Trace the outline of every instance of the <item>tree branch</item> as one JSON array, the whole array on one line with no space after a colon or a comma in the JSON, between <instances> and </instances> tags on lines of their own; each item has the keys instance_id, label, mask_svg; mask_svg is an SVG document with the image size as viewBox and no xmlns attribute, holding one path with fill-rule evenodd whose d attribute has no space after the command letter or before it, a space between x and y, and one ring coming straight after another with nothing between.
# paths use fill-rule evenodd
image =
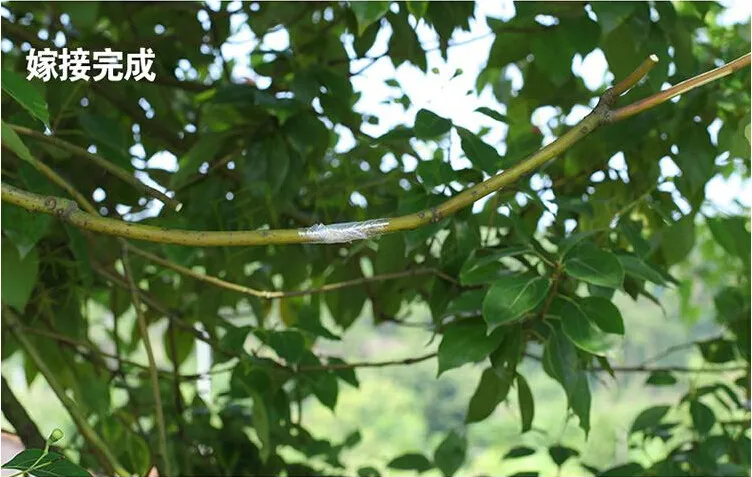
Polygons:
<instances>
[{"instance_id":1,"label":"tree branch","mask_svg":"<svg viewBox=\"0 0 752 477\"><path fill-rule=\"evenodd\" d=\"M194 231L163 228L99 217L81 211L71 202L61 198L40 196L3 184L2 191L2 200L25 208L30 211L54 214L75 226L96 232L147 241L195 246L241 246L298 243L341 243L378 236L387 233L410 230L438 222L490 194L513 183L562 153L601 125L614 122L654 106L671 97L726 75L749 63L749 54L726 66L702 75L674 87L673 92L650 101L630 110L621 109L614 113L611 108L617 93L626 91L639 81L655 63L655 56L651 57L626 78L604 93L595 109L579 123L556 140L545 146L525 160L490 178L465 190L436 207L416 213L389 219L380 219L345 224L321 225L305 229L292 229L237 231Z\"/></svg>"},{"instance_id":2,"label":"tree branch","mask_svg":"<svg viewBox=\"0 0 752 477\"><path fill-rule=\"evenodd\" d=\"M214 276L198 273L189 268L174 263L133 245L128 245L130 251L164 267L171 269L185 276L229 290L267 300L294 297L335 291L364 284L429 274L435 275L454 284L459 284L457 280L434 268L407 270L400 272L388 273L327 284L320 287L302 290L278 291L259 290L224 280Z\"/></svg>"},{"instance_id":3,"label":"tree branch","mask_svg":"<svg viewBox=\"0 0 752 477\"><path fill-rule=\"evenodd\" d=\"M609 122L616 122L630 117L657 106L677 96L703 85L731 74L750 65L751 54L747 54L727 64L684 81L674 86L639 101L615 110L610 117Z\"/></svg>"},{"instance_id":4,"label":"tree branch","mask_svg":"<svg viewBox=\"0 0 752 477\"><path fill-rule=\"evenodd\" d=\"M148 331L148 327L145 316L141 307L141 302L137 286L134 280L127 253L128 249L125 243L123 245L122 258L125 276L130 288L131 296L137 319L137 323L140 331L146 352L149 365L149 371L153 396L155 403L155 416L156 426L158 430L158 454L160 455L162 463L162 472L167 476L173 475L170 459L167 450L167 444L166 429L164 417L164 413L159 385L159 380L156 362L154 356Z\"/></svg>"},{"instance_id":5,"label":"tree branch","mask_svg":"<svg viewBox=\"0 0 752 477\"><path fill-rule=\"evenodd\" d=\"M140 240L194 246L241 246L300 243L340 243L369 238L387 233L410 230L438 222L490 194L513 183L559 155L600 126L615 121L611 108L617 93L626 91L639 81L655 64L656 58L652 55L630 75L602 95L596 108L578 124L553 142L545 146L525 160L482 182L463 191L436 207L415 213L390 219L380 219L345 224L319 225L304 229L257 230L249 231L195 231L163 228L99 217L81 211L71 202L61 198L40 196L3 184L1 199L32 211L53 214L75 226L96 232ZM693 82L691 87L696 87L710 80ZM723 76L716 74L713 78Z\"/></svg>"},{"instance_id":6,"label":"tree branch","mask_svg":"<svg viewBox=\"0 0 752 477\"><path fill-rule=\"evenodd\" d=\"M180 202L145 184L140 181L130 173L104 158L96 154L92 154L85 149L53 136L46 135L37 131L24 127L12 124L8 124L12 129L19 134L46 142L66 151L81 157L87 159L130 185L141 192L162 202L169 207L175 210L180 210Z\"/></svg>"},{"instance_id":7,"label":"tree branch","mask_svg":"<svg viewBox=\"0 0 752 477\"><path fill-rule=\"evenodd\" d=\"M373 368L406 365L414 364L428 360L437 356L438 352L432 352L421 356L397 360L374 362L332 363L334 364L321 365L303 366L299 367L298 371L311 371L334 370L344 369L365 368Z\"/></svg>"},{"instance_id":8,"label":"tree branch","mask_svg":"<svg viewBox=\"0 0 752 477\"><path fill-rule=\"evenodd\" d=\"M44 448L46 440L42 435L37 427L25 409L17 399L4 377L1 377L1 390L0 394L2 403L2 413L13 426L17 434L26 448L35 448L40 449Z\"/></svg>"},{"instance_id":9,"label":"tree branch","mask_svg":"<svg viewBox=\"0 0 752 477\"><path fill-rule=\"evenodd\" d=\"M57 380L54 374L48 367L33 345L21 331L21 323L13 310L3 304L1 316L12 334L28 357L35 365L48 383L50 387L71 416L83 438L87 441L94 451L96 456L107 473L113 473L123 477L127 477L131 474L122 466L107 445L90 425L74 400L68 396L64 388Z\"/></svg>"}]
</instances>

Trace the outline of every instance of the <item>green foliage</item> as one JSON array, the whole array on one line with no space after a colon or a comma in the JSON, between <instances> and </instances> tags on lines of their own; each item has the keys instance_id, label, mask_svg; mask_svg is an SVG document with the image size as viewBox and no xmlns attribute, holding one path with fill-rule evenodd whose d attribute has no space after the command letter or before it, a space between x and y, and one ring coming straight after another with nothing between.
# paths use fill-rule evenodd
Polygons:
<instances>
[{"instance_id":1,"label":"green foliage","mask_svg":"<svg viewBox=\"0 0 752 477\"><path fill-rule=\"evenodd\" d=\"M727 369L750 369L750 224L744 203L720 211L706 195L711 180L749 176L749 71L745 69L621 123L602 127L529 176L493 194L480 209L464 209L418 229L343 245L280 245L192 249L147 243L130 244L191 271L164 266L135 251L128 254L157 357L170 458L180 475L386 475L387 471L463 475L477 454L477 430L511 408L523 435L551 434L544 444L527 441L501 454L518 475L538 475L527 459L541 456L562 475L749 475L749 379ZM636 101L750 51L748 27L718 25L719 3L621 2L520 2L509 19L485 18L473 2L282 2L158 5L143 3L6 3L2 85L3 182L40 194L67 195L39 166L40 161L86 196L104 216L172 229L237 230L295 228L429 211L487 177L509 168L570 127L569 119L612 83L610 78L591 90L572 70L574 60L602 50L615 81L623 78L653 52L663 61L618 104ZM23 331L77 408L131 473L145 474L160 461L153 396L134 314L119 241L4 203L2 213L2 302L19 316ZM679 294L683 326L707 315L720 333L693 343L712 379L693 384L682 400L641 410L630 426L628 456L601 469L586 464L586 451L558 437L545 421L551 402L531 372L543 370L561 392L581 436L597 442L598 373L648 372L637 380L669 396L684 393L683 367L617 366L619 351L637 334L624 313L624 297L664 305L670 289ZM337 425L315 434L306 414L314 404L339 416L351 393L365 393L361 365L338 351L364 321L375 336L391 336L390 326L411 325L423 309L432 341L395 364L411 364L419 354L431 358L430 379L410 383L415 396L430 396L439 413L428 412L421 447L387 454L365 452L366 427L387 417L360 414L348 435L338 436ZM444 98L418 109L400 72L419 75L420 81L442 81L433 48L444 58L475 22L490 27L492 48L467 95L475 117L504 130L504 145L491 143L489 129L433 113ZM26 82L26 43L40 50L59 38L67 48L134 50L145 45L154 49L156 82ZM25 133L24 127L86 150L91 148L126 174L166 188L183 207L174 211L59 145ZM89 475L60 454L29 449L5 466L42 475ZM404 119L382 118L365 107L379 89L357 83L382 56L400 71L385 76L386 104L407 112ZM247 55L252 79L232 75L239 58L223 58L221 47L246 26L259 40ZM3 329L3 359L17 355L30 384L40 373L27 351ZM205 345L211 348L213 392L201 391L197 355ZM85 468L100 472L105 467L82 438L69 444ZM394 398L380 388L367 395L368 404L379 406ZM288 41L272 50L262 39L281 30ZM448 382L455 378L467 386L463 403ZM667 157L680 171L673 178L658 165ZM354 453L374 461L351 465ZM154 159L175 156L175 168ZM640 453L647 446L661 446L661 453ZM532 119L549 111L547 124ZM450 82L468 74L457 69ZM492 98L477 108L477 97ZM235 286L215 286L218 278Z\"/></svg>"}]
</instances>

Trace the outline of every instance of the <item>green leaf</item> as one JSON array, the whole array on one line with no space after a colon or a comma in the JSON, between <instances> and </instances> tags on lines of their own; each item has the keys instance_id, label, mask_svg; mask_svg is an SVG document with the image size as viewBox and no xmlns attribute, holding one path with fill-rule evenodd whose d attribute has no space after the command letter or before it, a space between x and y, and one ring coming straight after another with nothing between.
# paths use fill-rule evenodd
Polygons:
<instances>
[{"instance_id":1,"label":"green leaf","mask_svg":"<svg viewBox=\"0 0 752 477\"><path fill-rule=\"evenodd\" d=\"M272 450L270 431L270 421L267 406L261 394L254 390L250 390L250 396L253 400L252 417L253 426L261 443L261 457L265 463L271 454Z\"/></svg>"},{"instance_id":2,"label":"green leaf","mask_svg":"<svg viewBox=\"0 0 752 477\"><path fill-rule=\"evenodd\" d=\"M406 248L404 238L401 234L388 234L378 238L378 249L374 261L374 272L380 274L395 272L404 270L405 266L405 254Z\"/></svg>"},{"instance_id":3,"label":"green leaf","mask_svg":"<svg viewBox=\"0 0 752 477\"><path fill-rule=\"evenodd\" d=\"M717 338L698 342L697 344L704 359L711 363L726 363L735 359L734 348L734 343L733 341L721 338Z\"/></svg>"},{"instance_id":4,"label":"green leaf","mask_svg":"<svg viewBox=\"0 0 752 477\"><path fill-rule=\"evenodd\" d=\"M36 164L36 160L32 155L29 150L14 130L3 121L0 122L2 141L3 144L18 155L22 159L32 164Z\"/></svg>"},{"instance_id":5,"label":"green leaf","mask_svg":"<svg viewBox=\"0 0 752 477\"><path fill-rule=\"evenodd\" d=\"M746 224L748 220L746 217L728 217L726 218L707 218L707 223L713 236L718 243L725 251L742 259L749 269L750 257L750 233L746 228Z\"/></svg>"},{"instance_id":6,"label":"green leaf","mask_svg":"<svg viewBox=\"0 0 752 477\"><path fill-rule=\"evenodd\" d=\"M509 117L505 115L500 113L497 111L487 107L478 107L475 111L483 114L495 120L506 124L510 123Z\"/></svg>"},{"instance_id":7,"label":"green leaf","mask_svg":"<svg viewBox=\"0 0 752 477\"><path fill-rule=\"evenodd\" d=\"M535 454L535 450L529 447L523 446L518 446L511 449L503 456L502 460L512 459L526 457Z\"/></svg>"},{"instance_id":8,"label":"green leaf","mask_svg":"<svg viewBox=\"0 0 752 477\"><path fill-rule=\"evenodd\" d=\"M474 250L464 263L459 273L460 283L465 286L471 286L490 282L500 277L505 271L505 267L499 262L502 258L518 256L530 251L527 247L519 246L511 246L489 255L479 255L480 249Z\"/></svg>"},{"instance_id":9,"label":"green leaf","mask_svg":"<svg viewBox=\"0 0 752 477\"><path fill-rule=\"evenodd\" d=\"M623 323L618 309L606 299L599 297L591 297L575 300L560 296L554 299L549 309L548 315L557 317L561 320L563 333L579 348L590 353L602 356L619 342L619 338L617 334L607 332L598 326L598 320L610 329L619 330L623 333Z\"/></svg>"},{"instance_id":10,"label":"green leaf","mask_svg":"<svg viewBox=\"0 0 752 477\"><path fill-rule=\"evenodd\" d=\"M380 472L376 469L372 467L368 466L364 467L360 467L357 472L359 477L380 477Z\"/></svg>"},{"instance_id":11,"label":"green leaf","mask_svg":"<svg viewBox=\"0 0 752 477\"><path fill-rule=\"evenodd\" d=\"M427 10L429 2L426 0L408 0L407 5L408 11L412 14L418 19L422 18L425 14Z\"/></svg>"},{"instance_id":12,"label":"green leaf","mask_svg":"<svg viewBox=\"0 0 752 477\"><path fill-rule=\"evenodd\" d=\"M189 178L199 173L199 168L204 161L210 164L222 146L224 140L227 135L224 133L218 133L210 132L200 135L189 151L178 160L179 170L171 177L170 184L170 188L178 188Z\"/></svg>"},{"instance_id":13,"label":"green leaf","mask_svg":"<svg viewBox=\"0 0 752 477\"><path fill-rule=\"evenodd\" d=\"M630 463L619 465L611 468L603 472L598 474L598 477L636 477L643 476L645 470L639 463L630 462Z\"/></svg>"},{"instance_id":14,"label":"green leaf","mask_svg":"<svg viewBox=\"0 0 752 477\"><path fill-rule=\"evenodd\" d=\"M506 397L510 389L512 382L511 378L507 375L501 377L495 372L493 368L488 368L484 370L477 388L470 401L465 422L470 423L478 422L487 418Z\"/></svg>"},{"instance_id":15,"label":"green leaf","mask_svg":"<svg viewBox=\"0 0 752 477\"><path fill-rule=\"evenodd\" d=\"M443 474L446 477L454 476L464 461L467 447L467 442L465 437L460 435L455 431L450 431L449 433L436 449L434 455L434 460L435 464Z\"/></svg>"},{"instance_id":16,"label":"green leaf","mask_svg":"<svg viewBox=\"0 0 752 477\"><path fill-rule=\"evenodd\" d=\"M131 432L126 432L125 439L125 449L127 457L131 465L131 469L140 475L146 475L152 466L152 458L149 446L147 442L142 437Z\"/></svg>"},{"instance_id":17,"label":"green leaf","mask_svg":"<svg viewBox=\"0 0 752 477\"><path fill-rule=\"evenodd\" d=\"M47 104L35 85L23 77L11 70L3 69L1 79L2 89L15 100L34 117L42 121L49 128L49 114Z\"/></svg>"},{"instance_id":18,"label":"green leaf","mask_svg":"<svg viewBox=\"0 0 752 477\"><path fill-rule=\"evenodd\" d=\"M46 235L50 228L49 226L52 220L51 216L44 214L31 212L17 206L4 203L2 205L2 213L0 217L3 231L7 237L16 247L21 259L25 258L28 252L32 250L38 241Z\"/></svg>"},{"instance_id":19,"label":"green leaf","mask_svg":"<svg viewBox=\"0 0 752 477\"><path fill-rule=\"evenodd\" d=\"M446 328L438 350L438 376L444 372L462 365L483 360L501 343L504 335L498 331L486 336L486 325L478 320L471 322L462 322L450 325Z\"/></svg>"},{"instance_id":20,"label":"green leaf","mask_svg":"<svg viewBox=\"0 0 752 477\"><path fill-rule=\"evenodd\" d=\"M435 156L432 160L424 161L419 161L416 171L421 179L423 184L429 192L435 187L449 183L456 179L456 175L452 168L450 163L445 161Z\"/></svg>"},{"instance_id":21,"label":"green leaf","mask_svg":"<svg viewBox=\"0 0 752 477\"><path fill-rule=\"evenodd\" d=\"M566 338L560 330L554 328L544 348L543 363L545 372L561 384L565 391L569 406L580 420L580 426L588 435L590 428L590 419L591 396L586 373L582 369L575 347L570 340Z\"/></svg>"},{"instance_id":22,"label":"green leaf","mask_svg":"<svg viewBox=\"0 0 752 477\"><path fill-rule=\"evenodd\" d=\"M381 19L389 10L390 1L351 1L349 5L356 18L358 26L357 36L361 36L371 24Z\"/></svg>"},{"instance_id":23,"label":"green leaf","mask_svg":"<svg viewBox=\"0 0 752 477\"><path fill-rule=\"evenodd\" d=\"M561 467L565 462L571 458L579 455L579 452L575 450L564 446L557 445L549 447L549 454L558 467Z\"/></svg>"},{"instance_id":24,"label":"green leaf","mask_svg":"<svg viewBox=\"0 0 752 477\"><path fill-rule=\"evenodd\" d=\"M702 435L709 433L716 421L714 413L708 406L697 400L692 400L690 403L690 413L695 429Z\"/></svg>"},{"instance_id":25,"label":"green leaf","mask_svg":"<svg viewBox=\"0 0 752 477\"><path fill-rule=\"evenodd\" d=\"M386 467L402 470L413 470L422 473L433 468L433 464L423 454L417 453L407 453L395 458L388 463Z\"/></svg>"},{"instance_id":26,"label":"green leaf","mask_svg":"<svg viewBox=\"0 0 752 477\"><path fill-rule=\"evenodd\" d=\"M408 22L407 13L402 8L399 14L388 13L387 17L392 27L392 34L389 40L388 46L389 56L395 68L408 61L425 72L427 68L426 54L422 47L414 28Z\"/></svg>"},{"instance_id":27,"label":"green leaf","mask_svg":"<svg viewBox=\"0 0 752 477\"><path fill-rule=\"evenodd\" d=\"M417 112L414 126L415 134L418 139L431 139L439 137L449 132L452 126L452 122L449 120L439 116L432 112L425 109L422 109Z\"/></svg>"},{"instance_id":28,"label":"green leaf","mask_svg":"<svg viewBox=\"0 0 752 477\"><path fill-rule=\"evenodd\" d=\"M94 278L94 273L91 265L89 251L89 244L80 229L66 224L64 227L69 239L68 244L76 260L76 266L78 267L81 278L83 282L87 287L92 285ZM38 216L43 214L34 214Z\"/></svg>"},{"instance_id":29,"label":"green leaf","mask_svg":"<svg viewBox=\"0 0 752 477\"><path fill-rule=\"evenodd\" d=\"M97 114L87 113L82 113L78 115L79 123L88 136L97 146L99 155L127 170L132 170L131 157L128 151L131 139L128 137L132 134L124 128L118 121L109 117Z\"/></svg>"},{"instance_id":30,"label":"green leaf","mask_svg":"<svg viewBox=\"0 0 752 477\"><path fill-rule=\"evenodd\" d=\"M313 388L314 394L322 404L332 410L335 409L338 398L339 390L339 386L336 375L333 373L328 372L324 373L317 373L317 375L313 377Z\"/></svg>"},{"instance_id":31,"label":"green leaf","mask_svg":"<svg viewBox=\"0 0 752 477\"><path fill-rule=\"evenodd\" d=\"M605 250L599 248L590 242L584 242L574 248L568 253L564 262L564 269L566 273L573 277L595 285L611 288L620 288L622 284L624 276L624 271L619 261L615 255Z\"/></svg>"},{"instance_id":32,"label":"green leaf","mask_svg":"<svg viewBox=\"0 0 752 477\"><path fill-rule=\"evenodd\" d=\"M502 167L502 157L493 147L486 143L475 134L468 130L457 126L457 131L461 139L461 147L467 157L473 164L473 165L490 174L494 173Z\"/></svg>"},{"instance_id":33,"label":"green leaf","mask_svg":"<svg viewBox=\"0 0 752 477\"><path fill-rule=\"evenodd\" d=\"M551 284L550 278L521 273L508 275L496 280L490 288L483 301L483 316L490 329L500 326L518 319L525 314L534 310L545 299Z\"/></svg>"},{"instance_id":34,"label":"green leaf","mask_svg":"<svg viewBox=\"0 0 752 477\"><path fill-rule=\"evenodd\" d=\"M70 15L71 21L78 31L84 30L88 30L95 26L100 17L99 14L99 3L88 4L75 1L68 1L64 3L65 12Z\"/></svg>"},{"instance_id":35,"label":"green leaf","mask_svg":"<svg viewBox=\"0 0 752 477\"><path fill-rule=\"evenodd\" d=\"M658 426L663 417L668 413L670 406L664 405L659 405L648 408L642 411L635 419L630 430L630 435L637 432L649 430Z\"/></svg>"},{"instance_id":36,"label":"green leaf","mask_svg":"<svg viewBox=\"0 0 752 477\"><path fill-rule=\"evenodd\" d=\"M8 239L2 240L1 269L2 279L0 283L3 302L23 313L26 305L36 284L39 265L39 261L36 248L32 249L22 259L15 245Z\"/></svg>"},{"instance_id":37,"label":"green leaf","mask_svg":"<svg viewBox=\"0 0 752 477\"><path fill-rule=\"evenodd\" d=\"M305 339L302 333L296 330L282 330L280 331L269 331L265 333L262 339L267 344L282 358L289 363L297 363L301 359L306 347Z\"/></svg>"},{"instance_id":38,"label":"green leaf","mask_svg":"<svg viewBox=\"0 0 752 477\"><path fill-rule=\"evenodd\" d=\"M325 294L324 299L336 323L346 329L351 325L360 314L367 299L365 292L362 288L351 288ZM360 269L359 264L353 261L336 266L327 279L327 283L333 283L362 278L362 273Z\"/></svg>"},{"instance_id":39,"label":"green leaf","mask_svg":"<svg viewBox=\"0 0 752 477\"><path fill-rule=\"evenodd\" d=\"M659 386L670 386L676 384L677 380L671 372L659 370L651 373L649 377L646 381L646 384L650 385Z\"/></svg>"},{"instance_id":40,"label":"green leaf","mask_svg":"<svg viewBox=\"0 0 752 477\"><path fill-rule=\"evenodd\" d=\"M36 464L30 473L37 477L91 477L91 475L84 469L68 460L63 456L54 452L49 452L41 458L43 451L39 449L27 449L16 455L9 461L1 466L5 469L12 469L26 471L32 469L32 465Z\"/></svg>"},{"instance_id":41,"label":"green leaf","mask_svg":"<svg viewBox=\"0 0 752 477\"><path fill-rule=\"evenodd\" d=\"M534 399L530 388L525 378L517 372L516 379L518 394L518 401L522 424L522 434L532 429L532 424L535 412Z\"/></svg>"},{"instance_id":42,"label":"green leaf","mask_svg":"<svg viewBox=\"0 0 752 477\"><path fill-rule=\"evenodd\" d=\"M649 281L661 285L665 284L665 280L662 275L642 260L637 257L629 255L616 255L626 274L641 280Z\"/></svg>"},{"instance_id":43,"label":"green leaf","mask_svg":"<svg viewBox=\"0 0 752 477\"><path fill-rule=\"evenodd\" d=\"M163 338L163 345L169 359L175 364L180 365L190 356L195 344L196 339L195 335L179 327L175 327L172 331L168 328L164 333ZM173 359L173 352L174 354L174 362Z\"/></svg>"},{"instance_id":44,"label":"green leaf","mask_svg":"<svg viewBox=\"0 0 752 477\"><path fill-rule=\"evenodd\" d=\"M662 231L661 244L661 251L667 265L670 265L681 262L691 251L695 243L695 228L693 216L687 216L666 228Z\"/></svg>"}]
</instances>

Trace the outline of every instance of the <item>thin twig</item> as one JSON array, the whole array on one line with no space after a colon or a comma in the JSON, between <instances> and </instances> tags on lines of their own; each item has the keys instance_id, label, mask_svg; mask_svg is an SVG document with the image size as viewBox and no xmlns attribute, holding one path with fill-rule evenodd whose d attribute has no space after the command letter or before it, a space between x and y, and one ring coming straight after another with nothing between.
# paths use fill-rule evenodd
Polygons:
<instances>
[{"instance_id":1,"label":"thin twig","mask_svg":"<svg viewBox=\"0 0 752 477\"><path fill-rule=\"evenodd\" d=\"M610 122L616 122L630 117L657 106L675 97L698 87L726 76L750 65L751 55L749 53L725 65L710 71L706 72L684 81L674 86L641 100L613 111L609 119Z\"/></svg>"},{"instance_id":2,"label":"thin twig","mask_svg":"<svg viewBox=\"0 0 752 477\"><path fill-rule=\"evenodd\" d=\"M258 290L225 280L214 276L198 273L187 267L172 262L135 246L128 245L130 251L164 267L171 269L185 276L226 289L238 292L247 295L265 299L276 299L310 295L312 294L325 293L370 283L429 274L435 275L454 284L459 284L457 280L439 270L431 268L409 270L353 279L324 285L320 287L302 290L278 291Z\"/></svg>"},{"instance_id":3,"label":"thin twig","mask_svg":"<svg viewBox=\"0 0 752 477\"><path fill-rule=\"evenodd\" d=\"M414 364L428 360L437 356L438 352L432 352L421 356L397 360L393 360L376 362L364 362L342 363L334 363L322 365L303 366L299 367L299 371L311 371L334 370L361 368L373 368L406 365Z\"/></svg>"},{"instance_id":4,"label":"thin twig","mask_svg":"<svg viewBox=\"0 0 752 477\"><path fill-rule=\"evenodd\" d=\"M130 173L104 158L96 154L91 153L85 149L53 136L47 135L39 132L19 125L9 124L10 128L19 134L46 142L66 151L86 159L109 172L141 192L162 202L169 207L176 210L180 210L180 203L174 199L140 181Z\"/></svg>"},{"instance_id":5,"label":"thin twig","mask_svg":"<svg viewBox=\"0 0 752 477\"><path fill-rule=\"evenodd\" d=\"M123 243L122 252L122 260L126 279L129 285L131 292L131 296L137 319L138 324L146 352L149 365L149 372L151 380L152 391L155 404L155 418L158 431L158 454L160 455L162 463L162 472L167 476L173 475L170 459L167 449L167 441L166 428L162 403L157 367L149 335L147 322L142 308L137 286L134 280L128 257L128 247Z\"/></svg>"}]
</instances>

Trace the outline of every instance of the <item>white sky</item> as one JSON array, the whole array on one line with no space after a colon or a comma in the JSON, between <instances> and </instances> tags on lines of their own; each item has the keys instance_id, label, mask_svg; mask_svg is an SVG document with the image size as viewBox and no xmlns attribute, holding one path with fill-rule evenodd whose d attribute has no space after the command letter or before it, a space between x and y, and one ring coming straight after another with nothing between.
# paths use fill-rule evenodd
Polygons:
<instances>
[{"instance_id":1,"label":"white sky","mask_svg":"<svg viewBox=\"0 0 752 477\"><path fill-rule=\"evenodd\" d=\"M506 108L498 103L488 87L479 95L467 94L475 87L475 80L485 64L493 39L485 20L486 16L509 20L514 14L514 6L510 0L500 1L480 0L477 5L470 32L457 31L452 42L476 41L449 48L448 58L445 63L437 50L428 53L428 74L424 73L412 64L405 63L395 70L389 58L383 58L360 75L353 78L354 91L363 93L356 107L358 111L377 116L380 121L378 125L363 124L362 131L374 136L382 134L398 124L412 124L417 110L427 108L444 117L450 118L457 125L475 131L483 127L491 129L483 139L503 153L506 126L474 111L481 106L488 106L503 112ZM223 55L234 60L233 78L238 81L253 79L262 89L268 86L270 78L258 77L250 67L250 53L259 42L248 26L245 15L237 14L231 21L236 32L222 48ZM711 180L706 187L707 196L717 209L733 211L735 199L748 206L752 205L752 187L749 179L736 176L726 180L718 176ZM573 62L573 73L581 77L588 88L595 90L605 79L610 83L613 79L602 51L595 50L583 58L577 55ZM725 24L740 23L749 19L752 3L744 0L721 1L727 8L718 21ZM384 80L395 78L410 98L413 106L405 112L400 104L382 104L383 100L397 94L398 90L386 86ZM280 30L265 36L262 47L274 50L282 50L290 46L287 31ZM540 108L533 115L532 121L544 133L547 141L554 140L546 123L554 114L553 108ZM462 157L458 139L454 130L449 161L455 169L467 167L470 163ZM368 56L376 56L386 51L390 32L388 26L381 30L374 45L368 52ZM437 45L436 34L421 21L417 28L418 37L425 48ZM176 158L168 153L160 153L149 161L149 166L170 169L176 168ZM354 143L349 131L339 126L342 138L336 148L337 152L347 152ZM677 175L678 170L670 159L662 158L659 163L665 176ZM603 158L618 173L623 174L623 157ZM587 114L589 108L579 107L566 120L572 124ZM398 166L395 158L387 157L382 164L382 172ZM351 61L351 71L356 71L368 64L369 60ZM408 170L414 169L418 162L406 157L403 163ZM521 75L512 74L513 86L521 87ZM213 74L221 75L219 65L215 63ZM209 1L210 8L216 9L219 2ZM711 135L715 136L720 125L711 128ZM438 74L431 73L434 68L438 68ZM459 68L463 74L454 75ZM348 44L347 50L355 55ZM480 200L475 209L483 205ZM351 199L358 202L357 195Z\"/></svg>"}]
</instances>

